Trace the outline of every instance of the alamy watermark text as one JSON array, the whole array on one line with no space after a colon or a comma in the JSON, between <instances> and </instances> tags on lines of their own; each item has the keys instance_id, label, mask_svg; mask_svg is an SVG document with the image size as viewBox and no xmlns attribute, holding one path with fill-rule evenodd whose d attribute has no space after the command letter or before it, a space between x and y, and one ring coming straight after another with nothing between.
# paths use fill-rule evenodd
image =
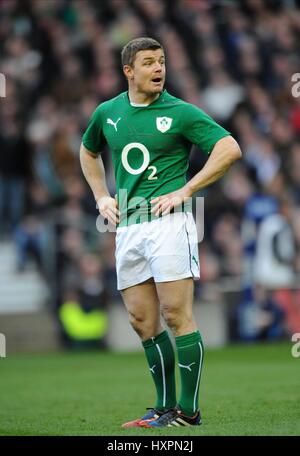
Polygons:
<instances>
[{"instance_id":1,"label":"alamy watermark text","mask_svg":"<svg viewBox=\"0 0 300 456\"><path fill-rule=\"evenodd\" d=\"M0 97L2 98L6 97L6 79L4 74L0 73Z\"/></svg>"},{"instance_id":2,"label":"alamy watermark text","mask_svg":"<svg viewBox=\"0 0 300 456\"><path fill-rule=\"evenodd\" d=\"M4 334L0 333L0 358L5 358L6 356L6 338Z\"/></svg>"}]
</instances>

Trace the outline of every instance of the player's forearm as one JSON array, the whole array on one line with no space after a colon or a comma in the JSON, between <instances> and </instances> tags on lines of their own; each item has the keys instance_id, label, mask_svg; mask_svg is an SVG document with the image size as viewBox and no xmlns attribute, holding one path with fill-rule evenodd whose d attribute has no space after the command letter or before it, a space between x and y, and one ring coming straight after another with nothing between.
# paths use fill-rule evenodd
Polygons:
<instances>
[{"instance_id":1,"label":"player's forearm","mask_svg":"<svg viewBox=\"0 0 300 456\"><path fill-rule=\"evenodd\" d=\"M237 142L230 135L218 141L214 147L205 165L186 185L188 192L192 195L201 189L211 184L221 178L235 161L241 158L241 151Z\"/></svg>"},{"instance_id":2,"label":"player's forearm","mask_svg":"<svg viewBox=\"0 0 300 456\"><path fill-rule=\"evenodd\" d=\"M101 157L93 157L82 143L80 150L80 160L82 171L94 195L96 201L105 196L110 196L106 185L105 176L105 172L103 164Z\"/></svg>"}]
</instances>

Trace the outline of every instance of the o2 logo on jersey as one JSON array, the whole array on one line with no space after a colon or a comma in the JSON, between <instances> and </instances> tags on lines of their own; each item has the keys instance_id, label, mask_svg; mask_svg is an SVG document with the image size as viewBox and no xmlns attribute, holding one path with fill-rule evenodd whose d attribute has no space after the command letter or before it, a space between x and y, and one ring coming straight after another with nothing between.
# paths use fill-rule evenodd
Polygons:
<instances>
[{"instance_id":1,"label":"o2 logo on jersey","mask_svg":"<svg viewBox=\"0 0 300 456\"><path fill-rule=\"evenodd\" d=\"M292 342L296 342L293 346L291 350L291 353L294 358L299 358L300 356L300 333L296 333L292 335Z\"/></svg>"},{"instance_id":2,"label":"o2 logo on jersey","mask_svg":"<svg viewBox=\"0 0 300 456\"><path fill-rule=\"evenodd\" d=\"M134 142L135 143L130 143L125 146L122 151L121 156L122 163L124 167L127 172L133 175L137 175L142 173L147 169L151 170L151 174L148 176L148 180L156 180L157 178L156 174L158 169L154 166L149 166L150 160L150 154L148 150L144 145L140 143ZM143 162L140 167L136 169L131 167L128 162L128 153L133 149L139 149L143 155Z\"/></svg>"}]
</instances>

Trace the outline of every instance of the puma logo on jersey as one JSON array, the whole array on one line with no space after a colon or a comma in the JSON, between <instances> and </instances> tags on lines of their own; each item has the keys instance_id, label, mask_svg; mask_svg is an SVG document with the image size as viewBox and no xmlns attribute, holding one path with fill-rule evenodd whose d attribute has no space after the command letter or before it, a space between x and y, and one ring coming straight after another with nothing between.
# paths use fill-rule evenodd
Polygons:
<instances>
[{"instance_id":1,"label":"puma logo on jersey","mask_svg":"<svg viewBox=\"0 0 300 456\"><path fill-rule=\"evenodd\" d=\"M154 374L155 374L154 369L156 366L157 365L152 365L154 366L150 367L150 371Z\"/></svg>"},{"instance_id":2,"label":"puma logo on jersey","mask_svg":"<svg viewBox=\"0 0 300 456\"><path fill-rule=\"evenodd\" d=\"M119 117L116 122L113 122L113 120L109 118L107 120L107 124L113 125L116 131L117 131L117 123L122 119Z\"/></svg>"},{"instance_id":3,"label":"puma logo on jersey","mask_svg":"<svg viewBox=\"0 0 300 456\"><path fill-rule=\"evenodd\" d=\"M195 362L192 363L188 365L183 365L179 363L178 366L182 368L184 368L190 371L190 372L192 371L191 366L197 363Z\"/></svg>"}]
</instances>

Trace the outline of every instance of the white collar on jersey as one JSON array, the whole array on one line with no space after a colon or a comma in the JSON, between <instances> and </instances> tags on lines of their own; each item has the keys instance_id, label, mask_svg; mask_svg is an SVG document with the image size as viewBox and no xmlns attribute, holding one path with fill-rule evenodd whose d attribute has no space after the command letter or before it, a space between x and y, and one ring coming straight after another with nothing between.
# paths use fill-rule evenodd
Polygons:
<instances>
[{"instance_id":1,"label":"white collar on jersey","mask_svg":"<svg viewBox=\"0 0 300 456\"><path fill-rule=\"evenodd\" d=\"M130 103L131 105L135 107L144 107L150 105L148 104L142 104L131 102Z\"/></svg>"}]
</instances>

